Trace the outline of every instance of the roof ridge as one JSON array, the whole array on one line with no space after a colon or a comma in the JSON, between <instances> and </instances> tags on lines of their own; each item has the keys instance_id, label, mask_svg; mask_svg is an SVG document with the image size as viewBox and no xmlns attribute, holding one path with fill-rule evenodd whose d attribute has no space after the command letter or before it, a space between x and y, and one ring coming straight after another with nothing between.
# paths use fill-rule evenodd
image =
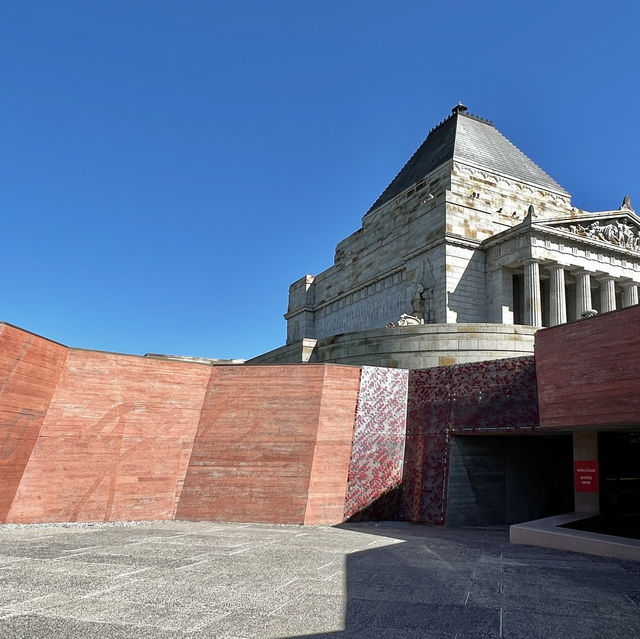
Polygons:
<instances>
[{"instance_id":1,"label":"roof ridge","mask_svg":"<svg viewBox=\"0 0 640 639\"><path fill-rule=\"evenodd\" d=\"M495 126L491 120L475 114L464 112L466 113L461 113L459 114L491 126L495 129Z\"/></svg>"},{"instance_id":2,"label":"roof ridge","mask_svg":"<svg viewBox=\"0 0 640 639\"><path fill-rule=\"evenodd\" d=\"M496 128L497 133L507 142L525 156L532 164L546 175L555 183L562 188L560 184L555 181L543 168L534 161L531 157L505 136Z\"/></svg>"},{"instance_id":3,"label":"roof ridge","mask_svg":"<svg viewBox=\"0 0 640 639\"><path fill-rule=\"evenodd\" d=\"M466 161L542 188L568 195L570 194L524 152L501 133L491 121L480 116L468 113L466 105L459 103L452 109L452 113L430 129L426 137L389 183L380 195L369 208L367 213L393 200L413 184L450 160L456 159ZM458 119L454 116L465 116Z\"/></svg>"}]
</instances>

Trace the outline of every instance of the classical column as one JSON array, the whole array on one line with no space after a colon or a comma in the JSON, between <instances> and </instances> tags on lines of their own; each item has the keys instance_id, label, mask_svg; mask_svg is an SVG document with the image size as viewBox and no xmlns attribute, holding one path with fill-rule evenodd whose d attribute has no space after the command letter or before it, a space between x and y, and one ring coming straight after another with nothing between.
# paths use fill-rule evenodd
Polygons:
<instances>
[{"instance_id":1,"label":"classical column","mask_svg":"<svg viewBox=\"0 0 640 639\"><path fill-rule=\"evenodd\" d=\"M541 296L539 270L539 266L538 262L534 260L524 263L524 323L531 326L542 327L542 319Z\"/></svg>"},{"instance_id":2,"label":"classical column","mask_svg":"<svg viewBox=\"0 0 640 639\"><path fill-rule=\"evenodd\" d=\"M624 282L623 285L623 307L627 307L632 306L638 304L638 288L636 282Z\"/></svg>"},{"instance_id":3,"label":"classical column","mask_svg":"<svg viewBox=\"0 0 640 639\"><path fill-rule=\"evenodd\" d=\"M549 322L550 326L566 323L567 319L566 308L566 298L565 285L564 268L559 265L554 265L550 267L550 287L549 291L550 297L550 309Z\"/></svg>"},{"instance_id":4,"label":"classical column","mask_svg":"<svg viewBox=\"0 0 640 639\"><path fill-rule=\"evenodd\" d=\"M576 282L576 319L581 319L583 314L584 313L592 309L591 291L591 281L589 272L581 270L575 272Z\"/></svg>"},{"instance_id":5,"label":"classical column","mask_svg":"<svg viewBox=\"0 0 640 639\"><path fill-rule=\"evenodd\" d=\"M607 276L600 279L600 300L601 312L607 312L616 310L615 287L615 282L614 278L610 276Z\"/></svg>"}]
</instances>

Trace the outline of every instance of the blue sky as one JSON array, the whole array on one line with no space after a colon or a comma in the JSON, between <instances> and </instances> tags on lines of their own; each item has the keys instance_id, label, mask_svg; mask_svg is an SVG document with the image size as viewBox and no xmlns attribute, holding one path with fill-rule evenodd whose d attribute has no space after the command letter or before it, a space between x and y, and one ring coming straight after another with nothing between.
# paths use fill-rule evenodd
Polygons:
<instances>
[{"instance_id":1,"label":"blue sky","mask_svg":"<svg viewBox=\"0 0 640 639\"><path fill-rule=\"evenodd\" d=\"M640 4L631 2L387 2L240 0L159 0L47 1L25 0L0 7L0 140L0 210L2 222L2 286L0 319L72 346L133 353L158 352L208 357L250 357L284 344L288 284L307 273L316 274L331 265L336 242L359 228L360 219L435 124L459 101L490 121L571 193L576 206L590 210L616 209L627 192L640 212L639 30Z\"/></svg>"}]
</instances>

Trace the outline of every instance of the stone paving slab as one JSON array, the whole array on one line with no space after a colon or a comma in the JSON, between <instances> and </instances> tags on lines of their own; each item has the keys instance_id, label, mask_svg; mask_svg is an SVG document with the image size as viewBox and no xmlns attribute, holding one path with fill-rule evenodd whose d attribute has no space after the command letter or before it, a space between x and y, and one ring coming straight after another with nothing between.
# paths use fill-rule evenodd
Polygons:
<instances>
[{"instance_id":1,"label":"stone paving slab","mask_svg":"<svg viewBox=\"0 0 640 639\"><path fill-rule=\"evenodd\" d=\"M409 639L424 637L459 639L494 638L626 639L640 636L640 564L547 549L509 545L507 529L446 529L394 522L311 527L178 521L101 524L0 525L0 638L5 639L91 639L185 639L368 638Z\"/></svg>"}]
</instances>

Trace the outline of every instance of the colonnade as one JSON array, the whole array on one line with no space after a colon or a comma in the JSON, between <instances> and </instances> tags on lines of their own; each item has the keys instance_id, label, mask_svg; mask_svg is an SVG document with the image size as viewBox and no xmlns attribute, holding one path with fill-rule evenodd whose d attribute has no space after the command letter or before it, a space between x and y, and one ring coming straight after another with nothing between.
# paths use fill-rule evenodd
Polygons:
<instances>
[{"instance_id":1,"label":"colonnade","mask_svg":"<svg viewBox=\"0 0 640 639\"><path fill-rule=\"evenodd\" d=\"M622 281L608 275L598 276L588 270L571 270L571 275L575 278L576 284L575 317L580 318L586 312L593 308L591 283L591 277L596 277L600 284L600 305L601 313L616 310L616 294L615 290L616 280L620 283L623 289L622 306L626 307L638 304L638 284L630 280ZM542 301L540 281L540 263L536 260L530 260L524 264L524 324L542 327ZM561 265L555 264L547 267L550 275L549 300L549 325L553 326L567 322L567 313L565 279L565 268Z\"/></svg>"}]
</instances>

